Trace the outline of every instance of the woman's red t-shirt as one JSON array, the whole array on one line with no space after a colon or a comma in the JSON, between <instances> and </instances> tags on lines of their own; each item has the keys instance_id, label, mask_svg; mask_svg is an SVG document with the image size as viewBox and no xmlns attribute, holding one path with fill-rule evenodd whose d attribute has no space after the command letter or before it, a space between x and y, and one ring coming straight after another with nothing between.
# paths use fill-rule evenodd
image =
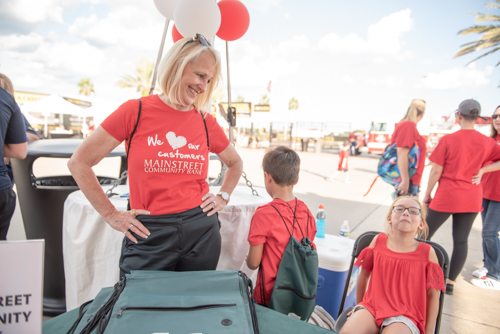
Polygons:
<instances>
[{"instance_id":1,"label":"woman's red t-shirt","mask_svg":"<svg viewBox=\"0 0 500 334\"><path fill-rule=\"evenodd\" d=\"M208 157L207 138L205 127L201 114L194 109L186 112L176 110L168 106L156 94L141 98L142 106L140 120L131 142L128 163L131 208L148 210L153 215L159 215L182 212L191 209L200 205L202 196L210 190L206 181L209 161ZM101 123L102 128L120 142L125 140L127 145L131 134L137 122L139 106L138 100L129 100L123 104ZM208 112L205 116L210 146L210 152L219 153L229 146L229 141L218 123Z\"/></svg>"},{"instance_id":2,"label":"woman's red t-shirt","mask_svg":"<svg viewBox=\"0 0 500 334\"><path fill-rule=\"evenodd\" d=\"M368 288L360 305L364 306L374 317L378 328L386 318L402 315L413 321L421 333L425 333L427 302L427 291L430 287L444 292L444 275L440 265L429 260L430 245L421 242L416 251L405 253L392 252L387 246L388 235L381 233L377 237L374 248L365 248L360 254L355 264L358 267L371 272Z\"/></svg>"},{"instance_id":3,"label":"woman's red t-shirt","mask_svg":"<svg viewBox=\"0 0 500 334\"><path fill-rule=\"evenodd\" d=\"M411 179L412 184L420 186L423 170L425 165L426 151L426 142L424 138L420 135L417 129L416 123L409 121L404 121L397 124L391 138L391 146L396 142L396 147L402 148L407 146L410 150L416 142L420 150L418 167L416 172Z\"/></svg>"},{"instance_id":4,"label":"woman's red t-shirt","mask_svg":"<svg viewBox=\"0 0 500 334\"><path fill-rule=\"evenodd\" d=\"M500 170L495 172L487 173L483 175L481 182L483 189L483 198L490 200L496 201L500 202ZM500 134L497 134L495 139L498 144L500 144ZM490 161L485 164L485 166L494 162Z\"/></svg>"},{"instance_id":5,"label":"woman's red t-shirt","mask_svg":"<svg viewBox=\"0 0 500 334\"><path fill-rule=\"evenodd\" d=\"M486 161L496 161L500 160L500 147L495 140L484 135L473 129L467 129L443 136L435 149L429 159L433 162L443 167L443 170L436 193L429 206L433 211L455 213L478 212L482 212L482 201L483 195L482 186L472 184L472 178L483 165Z\"/></svg>"}]
</instances>

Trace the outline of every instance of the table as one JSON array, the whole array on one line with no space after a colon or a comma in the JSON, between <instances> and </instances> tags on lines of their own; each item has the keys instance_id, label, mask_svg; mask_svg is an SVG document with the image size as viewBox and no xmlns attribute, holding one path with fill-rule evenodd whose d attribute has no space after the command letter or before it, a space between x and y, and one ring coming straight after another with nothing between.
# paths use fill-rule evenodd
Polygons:
<instances>
[{"instance_id":1,"label":"table","mask_svg":"<svg viewBox=\"0 0 500 334\"><path fill-rule=\"evenodd\" d=\"M113 286L119 279L119 261L122 242L124 237L122 233L112 229L94 209L81 191L77 191L70 194L64 203L63 224L63 248L66 294L66 304L67 310L71 310L94 298L103 287ZM252 195L251 189L246 186L237 186L232 194L230 203L218 214L221 225L222 248L217 270L242 270L252 279L255 285L257 271L250 270L246 265L245 260L249 247L247 240L251 219L257 207L270 202L271 198L263 188L253 187L258 191L259 196ZM110 200L117 209L126 210L127 199L114 196ZM128 185L121 185L114 189L113 193L122 194L129 193ZM220 191L220 186L212 186L210 192L216 194ZM104 192L111 186L103 186Z\"/></svg>"}]
</instances>

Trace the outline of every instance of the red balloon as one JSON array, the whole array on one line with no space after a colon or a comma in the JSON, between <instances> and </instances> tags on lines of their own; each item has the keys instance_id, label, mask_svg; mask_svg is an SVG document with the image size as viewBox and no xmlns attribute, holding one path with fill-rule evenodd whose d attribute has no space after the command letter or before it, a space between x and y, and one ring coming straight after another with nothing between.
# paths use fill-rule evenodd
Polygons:
<instances>
[{"instance_id":1,"label":"red balloon","mask_svg":"<svg viewBox=\"0 0 500 334\"><path fill-rule=\"evenodd\" d=\"M174 43L175 43L179 40L183 38L184 38L179 32L176 27L174 23L172 31L172 38Z\"/></svg>"},{"instance_id":2,"label":"red balloon","mask_svg":"<svg viewBox=\"0 0 500 334\"><path fill-rule=\"evenodd\" d=\"M249 26L250 20L249 13L244 4L237 0L222 0L217 3L221 13L221 25L216 35L223 40L228 41L233 41L242 37L246 32Z\"/></svg>"}]
</instances>

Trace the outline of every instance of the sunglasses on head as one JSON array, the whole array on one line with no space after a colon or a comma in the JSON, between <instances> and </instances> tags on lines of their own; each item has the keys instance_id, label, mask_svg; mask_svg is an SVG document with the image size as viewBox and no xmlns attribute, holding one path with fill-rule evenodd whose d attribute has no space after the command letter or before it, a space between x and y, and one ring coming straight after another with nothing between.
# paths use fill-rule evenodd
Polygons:
<instances>
[{"instance_id":1,"label":"sunglasses on head","mask_svg":"<svg viewBox=\"0 0 500 334\"><path fill-rule=\"evenodd\" d=\"M494 120L498 118L499 116L500 118L500 115L498 114L494 115L492 115L492 119Z\"/></svg>"},{"instance_id":2,"label":"sunglasses on head","mask_svg":"<svg viewBox=\"0 0 500 334\"><path fill-rule=\"evenodd\" d=\"M192 39L187 42L186 43L184 46L190 43L197 41L204 46L209 47L211 47L211 45L204 36L198 33Z\"/></svg>"}]
</instances>

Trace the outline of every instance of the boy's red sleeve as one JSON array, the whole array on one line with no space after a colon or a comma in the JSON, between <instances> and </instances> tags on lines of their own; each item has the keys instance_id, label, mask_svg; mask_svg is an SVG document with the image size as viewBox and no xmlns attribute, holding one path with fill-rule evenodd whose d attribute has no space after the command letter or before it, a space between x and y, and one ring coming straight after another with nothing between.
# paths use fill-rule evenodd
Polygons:
<instances>
[{"instance_id":1,"label":"boy's red sleeve","mask_svg":"<svg viewBox=\"0 0 500 334\"><path fill-rule=\"evenodd\" d=\"M269 224L267 224L268 220L267 216L262 208L258 208L252 218L250 228L249 234L247 239L250 245L253 246L263 244L266 242L268 234L268 228Z\"/></svg>"}]
</instances>

